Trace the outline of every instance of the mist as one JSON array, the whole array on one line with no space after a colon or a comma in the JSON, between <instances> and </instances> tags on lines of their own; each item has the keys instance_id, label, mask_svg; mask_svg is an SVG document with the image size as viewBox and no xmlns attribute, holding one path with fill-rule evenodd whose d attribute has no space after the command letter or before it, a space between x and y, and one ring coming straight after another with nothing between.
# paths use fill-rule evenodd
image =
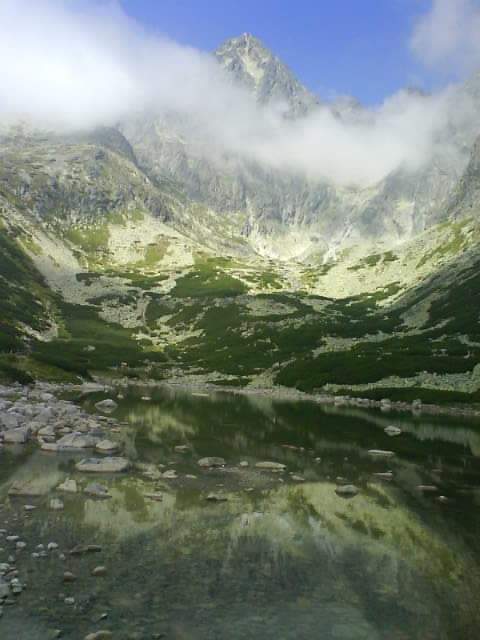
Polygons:
<instances>
[{"instance_id":1,"label":"mist","mask_svg":"<svg viewBox=\"0 0 480 640\"><path fill-rule=\"evenodd\" d=\"M148 112L160 115L175 113L190 122L206 153L211 149L224 151L275 168L304 174L317 179L326 179L345 186L374 184L396 169L417 170L430 158L455 106L454 89L448 89L434 96L426 96L404 91L392 96L376 109L362 110L347 119L339 119L327 105L307 117L293 121L283 117L282 105L259 106L249 92L235 85L210 54L177 44L163 35L148 32L126 16L117 2L77 2L66 0L0 0L0 121L5 124L24 120L36 127L63 131L113 125ZM430 61L439 56L427 48L436 28L435 13L445 2L438 0L416 29L411 46ZM468 0L458 0L457 5L469 5Z\"/></svg>"}]
</instances>

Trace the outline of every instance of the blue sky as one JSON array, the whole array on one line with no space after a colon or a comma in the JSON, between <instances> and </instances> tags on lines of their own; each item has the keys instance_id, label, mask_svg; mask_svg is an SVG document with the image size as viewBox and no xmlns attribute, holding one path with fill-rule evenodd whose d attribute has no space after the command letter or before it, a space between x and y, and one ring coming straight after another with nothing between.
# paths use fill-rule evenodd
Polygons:
<instances>
[{"instance_id":1,"label":"blue sky","mask_svg":"<svg viewBox=\"0 0 480 640\"><path fill-rule=\"evenodd\" d=\"M420 85L427 89L435 85L435 79L424 70L409 51L408 42L416 18L431 6L430 0L133 0L120 0L126 12L149 28L162 32L177 41L204 50L213 50L226 39L244 32L253 33L289 65L300 79L312 90L327 99L336 93L353 95L366 104L376 104L400 88L409 85Z\"/></svg>"}]
</instances>

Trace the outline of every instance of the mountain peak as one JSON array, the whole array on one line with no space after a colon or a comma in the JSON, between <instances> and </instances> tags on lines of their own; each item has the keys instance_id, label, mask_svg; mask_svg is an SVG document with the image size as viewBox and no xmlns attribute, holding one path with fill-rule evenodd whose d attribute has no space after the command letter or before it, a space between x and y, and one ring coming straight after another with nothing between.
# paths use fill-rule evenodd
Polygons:
<instances>
[{"instance_id":1,"label":"mountain peak","mask_svg":"<svg viewBox=\"0 0 480 640\"><path fill-rule=\"evenodd\" d=\"M263 104L274 103L281 104L284 108L286 117L298 117L306 114L319 103L317 98L306 89L298 80L290 69L263 44L261 40L249 33L244 33L226 41L216 50L214 54L219 62L235 79L239 83L255 93L258 102Z\"/></svg>"}]
</instances>

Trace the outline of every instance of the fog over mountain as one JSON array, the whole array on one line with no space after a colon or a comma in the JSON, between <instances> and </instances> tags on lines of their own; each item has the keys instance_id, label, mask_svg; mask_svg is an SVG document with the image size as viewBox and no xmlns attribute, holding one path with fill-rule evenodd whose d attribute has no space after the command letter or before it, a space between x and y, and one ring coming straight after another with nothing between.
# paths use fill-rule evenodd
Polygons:
<instances>
[{"instance_id":1,"label":"fog over mountain","mask_svg":"<svg viewBox=\"0 0 480 640\"><path fill-rule=\"evenodd\" d=\"M258 162L267 167L332 181L339 185L372 185L398 169L417 171L430 161L442 141L442 133L453 121L463 127L470 121L473 106L464 93L460 104L457 90L451 87L435 95L428 96L402 90L375 108L342 110L322 102L291 78L289 70L273 56L263 68L261 43L252 38L235 61L220 47L216 57L178 44L159 34L147 33L125 15L117 3L76 3L59 0L3 0L0 4L0 113L4 122L16 121L21 118L36 126L63 130L113 125L147 113L163 117L173 113L182 118L190 137L195 136L208 156L225 152ZM428 49L428 40L439 27L437 16L443 3L436 2L432 13L417 26L412 42L415 50L430 60L436 56ZM274 68L280 75L277 85L265 83ZM243 66L249 72L238 78ZM291 92L289 96L282 92L285 87ZM255 92L256 83L263 86Z\"/></svg>"}]
</instances>

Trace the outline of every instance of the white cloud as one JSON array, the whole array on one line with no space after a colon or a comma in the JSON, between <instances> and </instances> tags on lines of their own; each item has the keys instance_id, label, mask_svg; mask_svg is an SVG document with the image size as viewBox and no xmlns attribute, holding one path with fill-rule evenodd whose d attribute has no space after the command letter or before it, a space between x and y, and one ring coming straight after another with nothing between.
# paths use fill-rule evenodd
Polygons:
<instances>
[{"instance_id":1,"label":"white cloud","mask_svg":"<svg viewBox=\"0 0 480 640\"><path fill-rule=\"evenodd\" d=\"M480 2L476 0L433 0L429 11L417 21L411 40L411 48L426 65L446 71L462 73L470 71L480 65Z\"/></svg>"},{"instance_id":2,"label":"white cloud","mask_svg":"<svg viewBox=\"0 0 480 640\"><path fill-rule=\"evenodd\" d=\"M125 15L118 4L67 0L0 0L0 117L4 120L21 117L31 120L37 126L76 128L113 124L145 110L182 114L199 136L213 147L256 160L270 166L305 173L313 177L329 179L341 184L368 184L376 182L401 165L415 170L428 158L439 131L444 127L450 104L449 92L429 98L402 92L392 97L376 110L342 123L325 107L306 119L293 122L283 120L278 109L258 107L250 94L234 85L210 55L175 43L163 37L147 33ZM429 28L425 22L417 27L415 47L421 49ZM452 45L445 34L444 51Z\"/></svg>"}]
</instances>

